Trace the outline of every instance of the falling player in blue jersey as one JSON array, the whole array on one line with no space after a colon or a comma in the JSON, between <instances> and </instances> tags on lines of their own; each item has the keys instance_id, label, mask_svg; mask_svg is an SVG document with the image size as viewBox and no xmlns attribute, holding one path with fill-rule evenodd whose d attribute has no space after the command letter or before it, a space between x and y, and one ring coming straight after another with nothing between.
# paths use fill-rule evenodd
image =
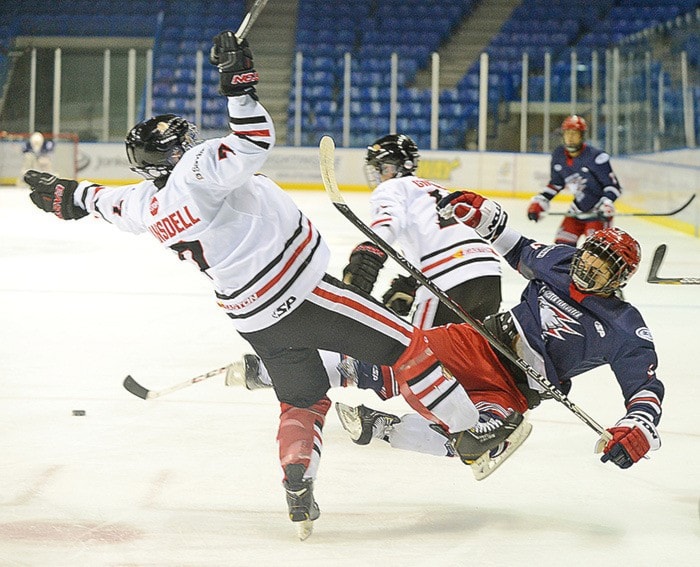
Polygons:
<instances>
[{"instance_id":1,"label":"falling player in blue jersey","mask_svg":"<svg viewBox=\"0 0 700 567\"><path fill-rule=\"evenodd\" d=\"M485 325L500 341L539 372L563 393L570 392L572 378L596 367L610 365L624 397L625 415L608 431L611 437L598 445L603 462L611 461L622 468L628 468L649 452L661 447L657 429L665 387L656 376L657 358L651 334L638 309L614 295L637 270L641 257L639 244L628 233L616 228L604 228L588 237L579 248L568 245L546 245L525 237L507 225L507 214L498 204L471 192L454 192L438 204L441 214L470 226L487 239L509 264L530 281L522 294L520 303L510 310L487 319ZM354 408L345 406L339 414L344 426L357 443L368 443L373 436L389 441L392 446L440 455L449 455L443 439L412 413L401 418L361 406ZM429 346L440 357L439 345L462 334L465 355L478 367L477 359L482 358L480 375L487 376L497 371L497 366L483 354L491 350L489 344L468 325L453 325L424 332ZM511 362L499 355L502 363L525 391L529 402L533 400L532 394L543 389ZM468 391L478 391L480 377L476 375L468 378L457 377Z\"/></svg>"},{"instance_id":2,"label":"falling player in blue jersey","mask_svg":"<svg viewBox=\"0 0 700 567\"><path fill-rule=\"evenodd\" d=\"M620 195L622 190L610 163L610 157L607 153L584 142L587 125L585 120L577 115L571 115L564 120L561 126L564 144L554 150L551 160L551 178L545 189L531 200L527 212L529 219L537 222L545 215L550 206L550 201L565 188L574 194L574 199L555 236L555 242L575 245L581 236L586 237L598 230L612 226L612 222L615 211L614 203Z\"/></svg>"}]
</instances>

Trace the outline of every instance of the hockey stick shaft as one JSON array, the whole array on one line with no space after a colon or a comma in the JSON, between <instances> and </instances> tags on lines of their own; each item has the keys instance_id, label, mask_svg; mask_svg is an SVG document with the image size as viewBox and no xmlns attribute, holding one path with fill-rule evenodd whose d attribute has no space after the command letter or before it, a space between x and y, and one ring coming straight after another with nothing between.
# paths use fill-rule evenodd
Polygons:
<instances>
[{"instance_id":1,"label":"hockey stick shaft","mask_svg":"<svg viewBox=\"0 0 700 567\"><path fill-rule=\"evenodd\" d=\"M661 244L656 248L647 279L647 282L653 284L678 285L700 285L700 278L685 277L671 278L663 278L658 276L658 272L666 253L667 248L666 244Z\"/></svg>"},{"instance_id":2,"label":"hockey stick shaft","mask_svg":"<svg viewBox=\"0 0 700 567\"><path fill-rule=\"evenodd\" d=\"M201 382L210 378L221 374L228 371L230 365L211 371L166 388L159 390L149 390L140 384L129 374L123 381L124 388L132 394L143 399L151 399L163 396L190 386L196 383Z\"/></svg>"},{"instance_id":3,"label":"hockey stick shaft","mask_svg":"<svg viewBox=\"0 0 700 567\"><path fill-rule=\"evenodd\" d=\"M355 215L345 202L339 190L335 176L334 157L335 144L330 136L324 136L320 142L320 165L323 184L335 207L356 227L418 281L433 293L438 299L472 327L497 350L513 362L550 394L555 399L564 405L580 419L600 435L609 438L609 434L604 428L577 406L525 361L520 358L488 332L479 321L470 316L464 309L378 235L360 219Z\"/></svg>"},{"instance_id":4,"label":"hockey stick shaft","mask_svg":"<svg viewBox=\"0 0 700 567\"><path fill-rule=\"evenodd\" d=\"M267 3L268 0L256 0L250 10L246 15L235 34L239 41L246 38L255 21Z\"/></svg>"},{"instance_id":5,"label":"hockey stick shaft","mask_svg":"<svg viewBox=\"0 0 700 567\"><path fill-rule=\"evenodd\" d=\"M696 196L694 193L684 204L673 210L661 213L616 213L614 217L652 217L673 216L687 208L692 203ZM553 212L549 215L556 216L566 216L575 218L581 220L605 220L604 216L598 214L588 215L572 215L566 212Z\"/></svg>"}]
</instances>

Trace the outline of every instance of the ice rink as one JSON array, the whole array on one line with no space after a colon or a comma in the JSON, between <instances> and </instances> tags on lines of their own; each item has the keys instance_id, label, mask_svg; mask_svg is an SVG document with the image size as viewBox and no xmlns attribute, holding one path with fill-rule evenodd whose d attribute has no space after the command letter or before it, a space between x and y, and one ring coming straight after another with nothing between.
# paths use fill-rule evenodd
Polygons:
<instances>
[{"instance_id":1,"label":"ice rink","mask_svg":"<svg viewBox=\"0 0 700 567\"><path fill-rule=\"evenodd\" d=\"M232 362L249 351L215 303L207 279L162 249L151 235L127 235L98 219L64 222L33 208L24 189L0 188L0 566L64 567L247 566L501 566L698 565L700 561L700 376L700 286L660 286L645 283L653 249L662 242L669 246L661 276L700 276L700 241L639 218L619 218L617 224L641 241L644 261L624 294L641 311L653 333L660 360L658 372L667 389L660 431L663 448L628 470L602 464L592 451L597 435L557 401L546 402L529 414L534 432L514 457L489 478L479 483L459 461L403 452L375 440L368 448L354 445L341 428L334 410L327 415L321 465L315 491L322 513L311 538L301 543L287 515L275 440L279 407L272 392L225 386L218 377L155 400L139 400L121 387L127 373L151 389L162 388ZM292 196L317 225L335 252L329 272L339 276L351 247L365 238L318 192L292 192ZM608 368L575 378L570 398L605 427L625 414L619 388ZM549 243L559 221L551 216L536 225L525 220L525 200L500 200L511 213L511 226ZM401 399L383 403L366 392L331 390L331 398L403 412L408 408ZM504 309L514 304L525 282L504 263ZM366 212L366 194L348 194L348 202L363 217ZM381 293L397 268L388 264L376 289ZM72 416L74 409L85 410L85 417Z\"/></svg>"}]
</instances>

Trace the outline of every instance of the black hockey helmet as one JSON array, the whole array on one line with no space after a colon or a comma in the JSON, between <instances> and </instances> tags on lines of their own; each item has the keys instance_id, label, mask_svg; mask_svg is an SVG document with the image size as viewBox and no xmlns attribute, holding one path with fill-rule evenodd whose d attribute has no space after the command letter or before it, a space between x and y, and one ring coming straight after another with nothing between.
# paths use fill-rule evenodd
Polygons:
<instances>
[{"instance_id":1,"label":"black hockey helmet","mask_svg":"<svg viewBox=\"0 0 700 567\"><path fill-rule=\"evenodd\" d=\"M575 254L570 267L570 274L575 285L580 291L606 294L610 294L623 287L637 270L641 260L641 248L638 242L626 232L616 227L612 227L596 231L587 238Z\"/></svg>"},{"instance_id":2,"label":"black hockey helmet","mask_svg":"<svg viewBox=\"0 0 700 567\"><path fill-rule=\"evenodd\" d=\"M139 123L131 129L125 140L127 156L132 170L149 179L156 179L167 177L184 153L198 142L198 135L196 127L184 119L173 114L159 115Z\"/></svg>"},{"instance_id":3,"label":"black hockey helmet","mask_svg":"<svg viewBox=\"0 0 700 567\"><path fill-rule=\"evenodd\" d=\"M372 186L378 185L382 176L401 177L414 174L418 164L419 156L417 144L408 136L403 134L390 134L376 140L372 145L368 146L366 160L366 167L368 180Z\"/></svg>"}]
</instances>

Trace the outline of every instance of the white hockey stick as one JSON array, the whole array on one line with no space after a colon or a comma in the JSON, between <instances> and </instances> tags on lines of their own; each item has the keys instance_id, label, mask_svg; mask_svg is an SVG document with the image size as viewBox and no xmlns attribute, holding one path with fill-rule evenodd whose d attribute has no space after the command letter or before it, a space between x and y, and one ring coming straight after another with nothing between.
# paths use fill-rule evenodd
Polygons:
<instances>
[{"instance_id":1,"label":"white hockey stick","mask_svg":"<svg viewBox=\"0 0 700 567\"><path fill-rule=\"evenodd\" d=\"M251 9L246 15L235 34L236 37L239 41L247 37L253 24L265 6L268 0L256 0Z\"/></svg>"},{"instance_id":2,"label":"white hockey stick","mask_svg":"<svg viewBox=\"0 0 700 567\"><path fill-rule=\"evenodd\" d=\"M244 372L241 365L234 363L217 369L160 390L151 390L146 388L140 384L129 374L123 381L124 388L132 394L138 397L146 400L160 397L185 388L213 377L226 373L225 382L228 385L243 385L245 382Z\"/></svg>"},{"instance_id":3,"label":"white hockey stick","mask_svg":"<svg viewBox=\"0 0 700 567\"><path fill-rule=\"evenodd\" d=\"M679 285L700 285L700 278L688 277L662 278L657 275L665 255L667 248L666 244L661 244L656 248L647 279L647 283L654 284Z\"/></svg>"},{"instance_id":4,"label":"white hockey stick","mask_svg":"<svg viewBox=\"0 0 700 567\"><path fill-rule=\"evenodd\" d=\"M359 218L353 212L344 201L336 182L334 162L335 145L333 139L325 135L320 142L320 162L321 174L324 186L334 205L346 218L418 281L433 293L438 299L472 327L497 350L514 363L552 396L556 400L564 405L580 419L600 435L602 440L606 441L612 439L611 435L599 424L576 405L564 394L526 362L517 356L497 339L484 327L482 323L470 316L464 309L437 286L418 269L381 238Z\"/></svg>"}]
</instances>

